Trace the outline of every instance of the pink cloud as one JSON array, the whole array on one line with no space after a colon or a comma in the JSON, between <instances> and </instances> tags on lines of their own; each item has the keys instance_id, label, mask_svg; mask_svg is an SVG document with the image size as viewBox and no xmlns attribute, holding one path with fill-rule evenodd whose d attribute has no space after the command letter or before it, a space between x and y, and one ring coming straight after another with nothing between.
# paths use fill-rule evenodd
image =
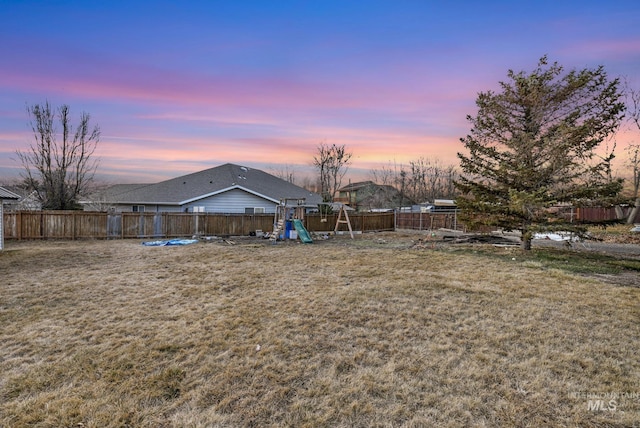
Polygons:
<instances>
[{"instance_id":1,"label":"pink cloud","mask_svg":"<svg viewBox=\"0 0 640 428\"><path fill-rule=\"evenodd\" d=\"M446 85L434 74L422 74L421 70L405 65L405 77L388 76L384 70L378 70L375 78L367 79L357 76L333 79L332 83L317 79L305 80L296 75L267 75L259 77L252 75L208 74L185 71L178 72L111 58L98 58L89 56L84 68L71 71L63 69L52 70L44 76L31 71L40 68L16 66L0 70L0 76L4 85L29 91L53 92L83 98L89 98L115 102L132 101L154 104L161 103L165 104L231 108L236 107L252 107L288 110L295 109L330 109L381 108L388 106L430 106L441 105L452 98L460 99L469 94L464 89L470 84L462 79L451 86L451 75Z\"/></svg>"}]
</instances>

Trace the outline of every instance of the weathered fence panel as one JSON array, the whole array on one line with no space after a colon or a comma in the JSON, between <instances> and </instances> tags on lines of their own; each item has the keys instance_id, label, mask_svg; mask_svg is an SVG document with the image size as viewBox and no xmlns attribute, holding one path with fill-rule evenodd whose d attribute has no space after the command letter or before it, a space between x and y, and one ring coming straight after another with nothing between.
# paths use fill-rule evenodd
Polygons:
<instances>
[{"instance_id":1,"label":"weathered fence panel","mask_svg":"<svg viewBox=\"0 0 640 428\"><path fill-rule=\"evenodd\" d=\"M71 239L80 238L98 238L102 239L107 237L108 227L107 229L108 217L105 215L76 215L74 218L74 235Z\"/></svg>"},{"instance_id":2,"label":"weathered fence panel","mask_svg":"<svg viewBox=\"0 0 640 428\"><path fill-rule=\"evenodd\" d=\"M321 214L309 214L305 216L305 226L309 231L320 232L329 232L334 230L337 218L337 214L319 215Z\"/></svg>"},{"instance_id":3,"label":"weathered fence panel","mask_svg":"<svg viewBox=\"0 0 640 428\"><path fill-rule=\"evenodd\" d=\"M74 239L83 238L104 239L177 237L194 236L230 236L247 235L258 230L269 233L273 228L274 217L270 214L223 214L201 213L135 213L131 212L113 213L74 211L22 211L4 214L4 229L5 239ZM378 231L394 229L394 213L367 213L365 214L349 214L353 231ZM305 225L310 232L334 231L337 215L322 216L318 213L306 216ZM340 230L347 230L346 225L341 225Z\"/></svg>"},{"instance_id":4,"label":"weathered fence panel","mask_svg":"<svg viewBox=\"0 0 640 428\"><path fill-rule=\"evenodd\" d=\"M204 222L204 215L200 214L174 213L164 213L162 214L158 214L158 218L161 219L162 225L162 229L158 231L165 237L176 237L194 235L207 235L205 220Z\"/></svg>"},{"instance_id":5,"label":"weathered fence panel","mask_svg":"<svg viewBox=\"0 0 640 428\"><path fill-rule=\"evenodd\" d=\"M236 235L234 236L243 235L248 235L249 233L248 224L245 232L245 215L229 215L227 219L227 227L228 235Z\"/></svg>"},{"instance_id":6,"label":"weathered fence panel","mask_svg":"<svg viewBox=\"0 0 640 428\"><path fill-rule=\"evenodd\" d=\"M44 238L43 229L43 216L33 212L25 212L23 213L18 213L16 231L22 239L35 239Z\"/></svg>"},{"instance_id":7,"label":"weathered fence panel","mask_svg":"<svg viewBox=\"0 0 640 428\"><path fill-rule=\"evenodd\" d=\"M351 225L353 231L369 232L378 231L390 231L394 230L394 212L388 212L386 213L352 213L348 214ZM305 216L305 227L312 232L330 232L334 231L338 214L321 215L322 214L309 214ZM341 224L338 231L348 231L347 224Z\"/></svg>"},{"instance_id":8,"label":"weathered fence panel","mask_svg":"<svg viewBox=\"0 0 640 428\"><path fill-rule=\"evenodd\" d=\"M107 216L106 233L107 238L112 239L118 238L122 238L122 213L116 213L114 214L110 214Z\"/></svg>"},{"instance_id":9,"label":"weathered fence panel","mask_svg":"<svg viewBox=\"0 0 640 428\"><path fill-rule=\"evenodd\" d=\"M601 222L614 221L618 219L615 207L578 207L572 212L572 216L575 215L575 221L578 222L590 223Z\"/></svg>"}]
</instances>

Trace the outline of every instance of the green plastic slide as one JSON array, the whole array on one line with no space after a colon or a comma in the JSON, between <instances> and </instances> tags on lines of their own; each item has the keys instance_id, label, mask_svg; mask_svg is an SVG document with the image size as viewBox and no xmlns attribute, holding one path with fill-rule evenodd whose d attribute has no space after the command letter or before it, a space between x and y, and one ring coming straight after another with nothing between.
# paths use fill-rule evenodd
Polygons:
<instances>
[{"instance_id":1,"label":"green plastic slide","mask_svg":"<svg viewBox=\"0 0 640 428\"><path fill-rule=\"evenodd\" d=\"M313 241L310 236L309 232L306 229L302 223L302 221L298 219L293 219L293 223L298 235L298 236L303 243L313 243Z\"/></svg>"}]
</instances>

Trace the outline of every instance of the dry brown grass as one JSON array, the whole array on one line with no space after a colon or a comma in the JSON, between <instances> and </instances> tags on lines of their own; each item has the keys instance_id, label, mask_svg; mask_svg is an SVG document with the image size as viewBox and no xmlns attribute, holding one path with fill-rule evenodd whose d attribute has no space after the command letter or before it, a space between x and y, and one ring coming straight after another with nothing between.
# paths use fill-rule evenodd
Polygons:
<instances>
[{"instance_id":1,"label":"dry brown grass","mask_svg":"<svg viewBox=\"0 0 640 428\"><path fill-rule=\"evenodd\" d=\"M630 232L634 225L620 224L610 225L605 228L592 226L589 230L590 234L595 238L604 242L614 243L635 244L640 244L640 233L636 232Z\"/></svg>"},{"instance_id":2,"label":"dry brown grass","mask_svg":"<svg viewBox=\"0 0 640 428\"><path fill-rule=\"evenodd\" d=\"M0 427L207 427L256 426L334 427L521 426L631 426L640 420L640 288L618 286L541 267L467 253L409 249L411 237L388 234L355 239L339 238L311 245L291 244L268 245L263 241L238 241L237 245L210 243L179 247L143 247L138 241L10 242L0 257L0 377ZM590 411L585 394L619 393L615 411Z\"/></svg>"}]
</instances>

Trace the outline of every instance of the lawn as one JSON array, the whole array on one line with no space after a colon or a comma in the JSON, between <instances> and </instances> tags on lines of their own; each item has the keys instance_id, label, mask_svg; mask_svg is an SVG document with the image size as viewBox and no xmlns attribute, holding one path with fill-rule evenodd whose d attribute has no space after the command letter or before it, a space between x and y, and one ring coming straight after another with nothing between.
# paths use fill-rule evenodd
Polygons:
<instances>
[{"instance_id":1,"label":"lawn","mask_svg":"<svg viewBox=\"0 0 640 428\"><path fill-rule=\"evenodd\" d=\"M215 427L270 426L310 427L555 426L626 427L640 424L640 288L629 284L628 275L639 275L635 261L621 263L603 278L563 267L574 261L558 261L558 257L524 255L516 249L497 249L414 246L415 235L388 233L329 239L308 245L241 239L176 247L144 247L138 241L8 242L0 257L0 427ZM627 281L617 285L615 276L624 273Z\"/></svg>"}]
</instances>

